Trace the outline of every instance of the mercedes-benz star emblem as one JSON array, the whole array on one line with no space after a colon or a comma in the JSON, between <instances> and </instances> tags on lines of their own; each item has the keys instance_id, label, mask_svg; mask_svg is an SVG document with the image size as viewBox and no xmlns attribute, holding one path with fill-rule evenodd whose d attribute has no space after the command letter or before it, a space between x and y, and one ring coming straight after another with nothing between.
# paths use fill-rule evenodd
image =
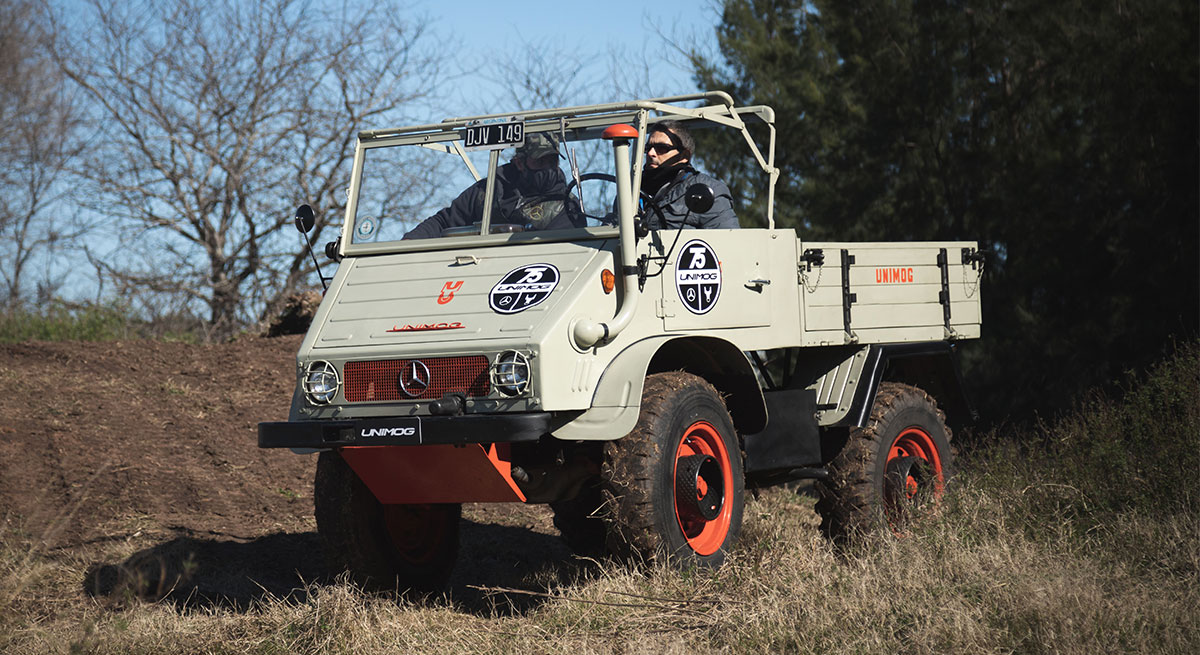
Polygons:
<instances>
[{"instance_id":1,"label":"mercedes-benz star emblem","mask_svg":"<svg viewBox=\"0 0 1200 655\"><path fill-rule=\"evenodd\" d=\"M398 379L399 386L404 393L411 398L416 398L420 396L429 388L431 380L431 373L427 366L419 360L414 360L400 372Z\"/></svg>"}]
</instances>

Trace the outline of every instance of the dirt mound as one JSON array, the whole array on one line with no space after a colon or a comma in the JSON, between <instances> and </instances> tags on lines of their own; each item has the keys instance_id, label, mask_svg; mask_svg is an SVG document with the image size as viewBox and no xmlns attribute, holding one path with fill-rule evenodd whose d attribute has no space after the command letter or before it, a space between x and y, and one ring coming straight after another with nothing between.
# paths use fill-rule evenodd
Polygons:
<instances>
[{"instance_id":1,"label":"dirt mound","mask_svg":"<svg viewBox=\"0 0 1200 655\"><path fill-rule=\"evenodd\" d=\"M148 531L195 532L246 538L261 534L267 516L281 530L309 528L313 458L257 448L256 424L263 420L285 420L294 382L294 358L300 336L275 338L247 338L224 344L206 346L146 341L100 343L36 342L0 346L0 381L7 392L0 397L0 505L35 536L42 535L50 548Z\"/></svg>"},{"instance_id":2,"label":"dirt mound","mask_svg":"<svg viewBox=\"0 0 1200 655\"><path fill-rule=\"evenodd\" d=\"M289 596L305 582L332 579L324 566L313 518L312 483L317 456L257 448L257 422L286 419L295 379L295 355L301 335L274 338L260 337L207 346L147 341L100 343L40 342L0 345L0 509L0 534L5 548L33 548L58 560L65 571L77 571L73 593L118 600L132 593L148 599L245 607L256 598ZM526 574L569 558L544 506L479 504L464 506L463 550L450 585L456 599L486 604L484 596L469 585L519 586Z\"/></svg>"}]
</instances>

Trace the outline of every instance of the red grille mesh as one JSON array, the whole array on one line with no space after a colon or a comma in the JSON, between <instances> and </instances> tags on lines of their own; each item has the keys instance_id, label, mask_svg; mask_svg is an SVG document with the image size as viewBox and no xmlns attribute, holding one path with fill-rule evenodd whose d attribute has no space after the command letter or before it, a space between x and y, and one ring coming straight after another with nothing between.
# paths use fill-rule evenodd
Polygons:
<instances>
[{"instance_id":1,"label":"red grille mesh","mask_svg":"<svg viewBox=\"0 0 1200 655\"><path fill-rule=\"evenodd\" d=\"M348 402L437 399L449 392L462 393L469 397L486 397L489 392L488 359L483 356L463 357L437 357L414 359L347 362L344 368L345 386L345 396ZM404 374L407 382L412 361L420 361L429 369L430 375L429 387L418 396L412 397L402 391L399 382L400 375Z\"/></svg>"}]
</instances>

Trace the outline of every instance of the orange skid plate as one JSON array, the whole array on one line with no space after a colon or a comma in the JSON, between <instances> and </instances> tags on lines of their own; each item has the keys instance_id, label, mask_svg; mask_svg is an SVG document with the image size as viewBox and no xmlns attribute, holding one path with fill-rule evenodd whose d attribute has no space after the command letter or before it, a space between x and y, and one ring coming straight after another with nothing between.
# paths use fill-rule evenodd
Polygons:
<instances>
[{"instance_id":1,"label":"orange skid plate","mask_svg":"<svg viewBox=\"0 0 1200 655\"><path fill-rule=\"evenodd\" d=\"M527 499L511 477L510 444L468 444L464 446L445 445L345 447L341 451L342 457L364 482L380 502L387 504L482 502L523 502Z\"/></svg>"}]
</instances>

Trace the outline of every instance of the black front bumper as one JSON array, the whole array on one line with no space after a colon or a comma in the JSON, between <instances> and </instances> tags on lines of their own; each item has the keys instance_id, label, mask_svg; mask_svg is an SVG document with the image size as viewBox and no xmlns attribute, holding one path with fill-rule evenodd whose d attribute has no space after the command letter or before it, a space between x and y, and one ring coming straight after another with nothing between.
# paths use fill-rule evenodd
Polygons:
<instances>
[{"instance_id":1,"label":"black front bumper","mask_svg":"<svg viewBox=\"0 0 1200 655\"><path fill-rule=\"evenodd\" d=\"M347 446L414 445L517 442L536 441L550 431L552 414L544 412L496 415L421 416L339 420L264 422L258 424L258 444L260 448L330 448Z\"/></svg>"}]
</instances>

